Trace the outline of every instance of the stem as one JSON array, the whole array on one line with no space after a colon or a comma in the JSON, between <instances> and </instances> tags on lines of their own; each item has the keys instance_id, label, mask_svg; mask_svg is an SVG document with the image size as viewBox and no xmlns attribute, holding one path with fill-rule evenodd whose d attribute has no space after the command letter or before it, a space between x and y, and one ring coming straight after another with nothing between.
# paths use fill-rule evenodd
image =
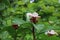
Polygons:
<instances>
[{"instance_id":1,"label":"stem","mask_svg":"<svg viewBox=\"0 0 60 40\"><path fill-rule=\"evenodd\" d=\"M17 31L15 30L14 40L17 40Z\"/></svg>"},{"instance_id":2,"label":"stem","mask_svg":"<svg viewBox=\"0 0 60 40\"><path fill-rule=\"evenodd\" d=\"M36 40L35 35L35 28L33 26L32 30L33 36L33 40Z\"/></svg>"}]
</instances>

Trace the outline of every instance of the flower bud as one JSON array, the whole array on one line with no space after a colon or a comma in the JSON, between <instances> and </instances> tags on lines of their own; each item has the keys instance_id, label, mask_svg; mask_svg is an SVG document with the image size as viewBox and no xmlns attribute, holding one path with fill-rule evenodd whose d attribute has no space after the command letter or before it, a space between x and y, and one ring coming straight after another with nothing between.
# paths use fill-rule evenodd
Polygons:
<instances>
[{"instance_id":1,"label":"flower bud","mask_svg":"<svg viewBox=\"0 0 60 40\"><path fill-rule=\"evenodd\" d=\"M18 29L18 25L17 24L13 24L12 26L14 29Z\"/></svg>"}]
</instances>

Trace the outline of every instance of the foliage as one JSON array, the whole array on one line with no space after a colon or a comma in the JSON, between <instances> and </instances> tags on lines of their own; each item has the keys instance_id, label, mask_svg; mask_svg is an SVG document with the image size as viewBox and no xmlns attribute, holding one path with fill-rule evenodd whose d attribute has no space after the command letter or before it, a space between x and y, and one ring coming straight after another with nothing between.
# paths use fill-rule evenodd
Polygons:
<instances>
[{"instance_id":1,"label":"foliage","mask_svg":"<svg viewBox=\"0 0 60 40\"><path fill-rule=\"evenodd\" d=\"M60 40L60 38L56 36L53 36L49 37L44 34L45 31L53 29L60 34L60 3L58 1L60 0L36 0L32 3L30 3L30 0L25 0L27 1L23 0L0 0L0 40L13 40L15 33L15 31L12 26L13 23L14 25L14 23L19 25L19 27L16 31L17 31L17 40L33 40L32 31L32 26L36 27L35 28L35 31L37 40ZM38 16L41 16L41 18L39 18L39 20L37 24L34 24L30 22L26 21L26 13L28 13L29 12L36 12L40 15ZM50 23L51 22L53 23Z\"/></svg>"}]
</instances>

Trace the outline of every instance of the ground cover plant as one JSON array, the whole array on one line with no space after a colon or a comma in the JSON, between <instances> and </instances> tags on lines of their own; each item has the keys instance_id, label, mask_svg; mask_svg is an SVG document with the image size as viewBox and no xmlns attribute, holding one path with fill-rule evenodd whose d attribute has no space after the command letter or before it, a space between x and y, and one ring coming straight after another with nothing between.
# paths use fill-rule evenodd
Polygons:
<instances>
[{"instance_id":1,"label":"ground cover plant","mask_svg":"<svg viewBox=\"0 0 60 40\"><path fill-rule=\"evenodd\" d=\"M60 40L60 0L0 0L0 40Z\"/></svg>"}]
</instances>

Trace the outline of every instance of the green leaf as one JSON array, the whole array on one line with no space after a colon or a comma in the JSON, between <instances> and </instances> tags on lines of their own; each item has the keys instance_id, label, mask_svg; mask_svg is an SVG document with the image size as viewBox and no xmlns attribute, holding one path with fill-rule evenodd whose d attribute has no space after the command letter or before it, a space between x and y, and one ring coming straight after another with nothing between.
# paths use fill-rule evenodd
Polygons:
<instances>
[{"instance_id":1,"label":"green leaf","mask_svg":"<svg viewBox=\"0 0 60 40\"><path fill-rule=\"evenodd\" d=\"M5 8L5 4L4 3L0 3L0 10L4 10Z\"/></svg>"},{"instance_id":2,"label":"green leaf","mask_svg":"<svg viewBox=\"0 0 60 40\"><path fill-rule=\"evenodd\" d=\"M33 40L33 38L32 34L27 34L25 37L26 40Z\"/></svg>"},{"instance_id":3,"label":"green leaf","mask_svg":"<svg viewBox=\"0 0 60 40\"><path fill-rule=\"evenodd\" d=\"M11 26L12 25L12 21L11 20L7 20L7 26Z\"/></svg>"},{"instance_id":4,"label":"green leaf","mask_svg":"<svg viewBox=\"0 0 60 40\"><path fill-rule=\"evenodd\" d=\"M5 32L2 32L1 37L2 40L12 40L12 38L7 31L3 31Z\"/></svg>"},{"instance_id":5,"label":"green leaf","mask_svg":"<svg viewBox=\"0 0 60 40\"><path fill-rule=\"evenodd\" d=\"M26 4L22 1L18 1L17 4L19 5L23 5Z\"/></svg>"},{"instance_id":6,"label":"green leaf","mask_svg":"<svg viewBox=\"0 0 60 40\"><path fill-rule=\"evenodd\" d=\"M44 24L36 24L38 25L33 24L36 30L39 31L43 30L45 26Z\"/></svg>"},{"instance_id":7,"label":"green leaf","mask_svg":"<svg viewBox=\"0 0 60 40\"><path fill-rule=\"evenodd\" d=\"M12 22L14 23L12 24L18 24L18 25L26 23L25 22L25 21L21 19L17 18L14 18Z\"/></svg>"},{"instance_id":8,"label":"green leaf","mask_svg":"<svg viewBox=\"0 0 60 40\"><path fill-rule=\"evenodd\" d=\"M21 0L25 3L29 2L29 0Z\"/></svg>"}]
</instances>

